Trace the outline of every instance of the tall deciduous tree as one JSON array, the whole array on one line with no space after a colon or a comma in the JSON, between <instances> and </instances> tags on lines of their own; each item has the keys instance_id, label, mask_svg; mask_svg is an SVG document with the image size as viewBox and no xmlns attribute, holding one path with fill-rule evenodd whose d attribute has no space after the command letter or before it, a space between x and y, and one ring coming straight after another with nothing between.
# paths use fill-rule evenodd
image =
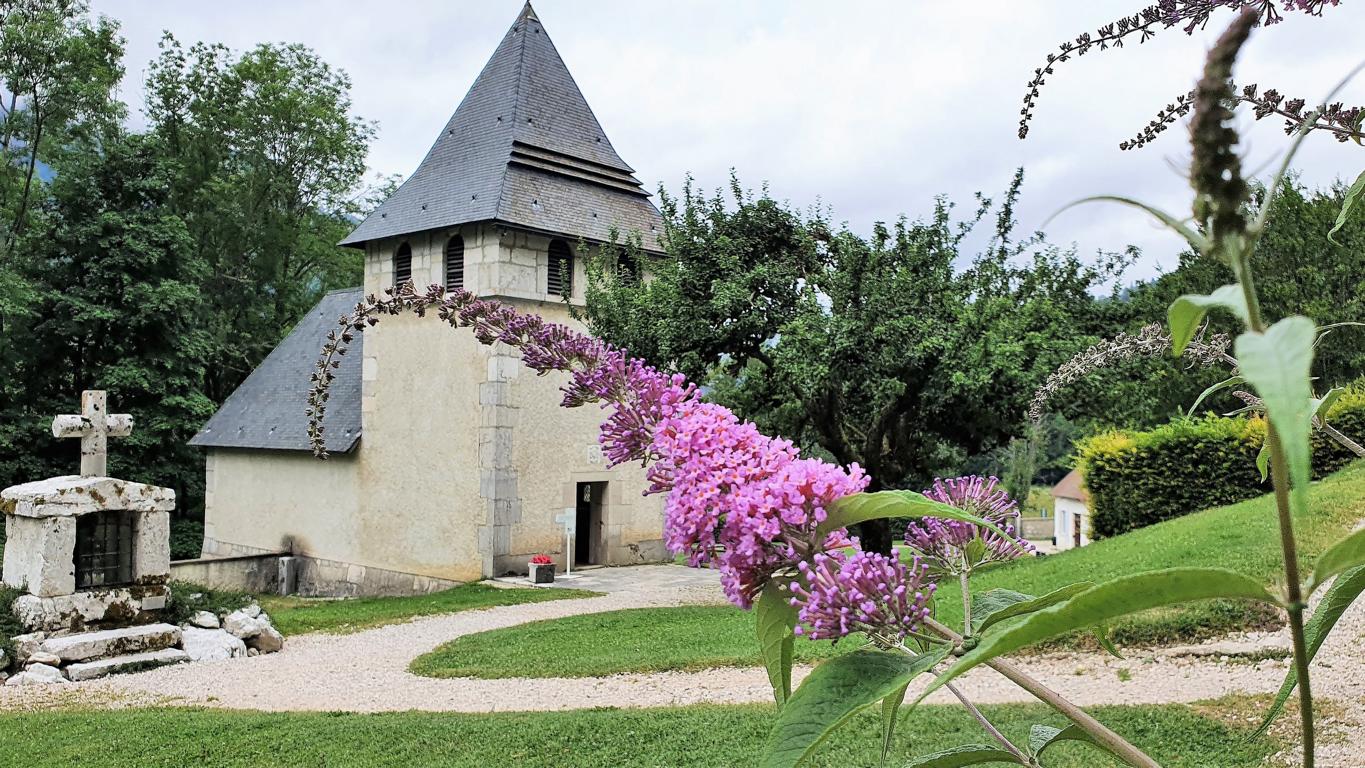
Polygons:
<instances>
[{"instance_id":1,"label":"tall deciduous tree","mask_svg":"<svg viewBox=\"0 0 1365 768\"><path fill-rule=\"evenodd\" d=\"M22 321L19 336L27 340L25 354L7 374L23 382L0 422L0 445L23 449L0 451L0 477L30 479L71 472L75 456L72 447L50 439L51 416L76 408L78 392L85 388L108 388L118 409L134 413L138 421L132 436L119 441L111 452L111 471L175 486L190 501L202 494L202 464L186 442L214 407L201 391L208 337L201 327L203 298L199 287L208 273L183 222L170 205L168 191L178 170L152 138L126 136L106 138L99 151L73 158L56 177L15 253L36 295L32 313Z\"/></svg>"},{"instance_id":2,"label":"tall deciduous tree","mask_svg":"<svg viewBox=\"0 0 1365 768\"><path fill-rule=\"evenodd\" d=\"M27 225L40 165L57 166L64 155L82 151L117 126L124 113L123 105L111 96L122 76L123 41L118 35L118 24L105 17L91 18L85 0L11 0L0 7L0 227L0 257Z\"/></svg>"},{"instance_id":3,"label":"tall deciduous tree","mask_svg":"<svg viewBox=\"0 0 1365 768\"><path fill-rule=\"evenodd\" d=\"M709 383L712 396L763 427L844 463L858 462L873 476L874 488L921 486L937 472L1003 442L1018 431L1027 397L1053 367L1105 331L1105 310L1092 294L1119 269L1124 258L1112 255L1093 267L1033 236L1016 242L1013 210L1022 180L1019 174L998 208L983 199L972 218L956 220L951 203L939 198L929 218L876 227L870 239L833 228L822 214L803 216L768 196L747 194L734 182L729 198L705 196L686 186L680 198L663 197L666 256L648 259L649 280L637 281L614 267L616 259L641 256L608 248L591 270L585 317L595 333L653 362ZM990 246L963 264L965 238L994 210L995 220ZM891 544L885 527L862 531L866 544L884 550Z\"/></svg>"},{"instance_id":4,"label":"tall deciduous tree","mask_svg":"<svg viewBox=\"0 0 1365 768\"><path fill-rule=\"evenodd\" d=\"M303 46L263 44L239 56L220 45L197 44L186 50L168 34L149 72L147 112L155 132L184 169L175 181L173 198L210 273L205 288L215 347L208 373L207 391L216 401L226 396L271 348L302 312L327 290L360 283L363 257L357 252L335 246L349 229L373 126L350 114L349 79Z\"/></svg>"}]
</instances>

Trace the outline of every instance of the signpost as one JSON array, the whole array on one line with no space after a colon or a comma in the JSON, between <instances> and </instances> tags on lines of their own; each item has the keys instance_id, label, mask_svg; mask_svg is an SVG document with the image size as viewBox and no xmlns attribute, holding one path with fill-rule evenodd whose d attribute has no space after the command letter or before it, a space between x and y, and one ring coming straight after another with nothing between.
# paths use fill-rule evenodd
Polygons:
<instances>
[{"instance_id":1,"label":"signpost","mask_svg":"<svg viewBox=\"0 0 1365 768\"><path fill-rule=\"evenodd\" d=\"M565 554L565 576L572 574L572 565L574 558L574 551L572 547L572 540L576 533L576 524L577 512L576 508L565 508L561 514L555 516L555 521L563 525L566 539Z\"/></svg>"}]
</instances>

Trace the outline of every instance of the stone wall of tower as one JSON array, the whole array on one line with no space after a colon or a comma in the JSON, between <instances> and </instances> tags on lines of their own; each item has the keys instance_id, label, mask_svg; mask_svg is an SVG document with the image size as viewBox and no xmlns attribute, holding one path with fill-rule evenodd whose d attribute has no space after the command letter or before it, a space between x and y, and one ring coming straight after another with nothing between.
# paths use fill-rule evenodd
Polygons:
<instances>
[{"instance_id":1,"label":"stone wall of tower","mask_svg":"<svg viewBox=\"0 0 1365 768\"><path fill-rule=\"evenodd\" d=\"M542 551L563 560L564 537L553 517L573 505L577 482L606 482L600 529L584 534L599 537L600 560L611 565L667 559L661 543L662 500L641 497L647 484L639 467L607 469L596 443L599 410L592 406L571 410L558 407L562 375L534 376L508 347L483 347L466 331L455 332L433 318L389 317L365 334L362 401L363 435L359 450L360 501L351 562L445 579L466 580L524 569L528 556ZM546 294L550 237L484 223L374 242L367 249L366 292L379 292L393 283L393 254L405 239L412 251L412 275L417 286L443 282L445 242L458 231L465 243L464 287L554 321L576 326L559 297ZM575 258L574 295L581 301L585 276L583 261Z\"/></svg>"}]
</instances>

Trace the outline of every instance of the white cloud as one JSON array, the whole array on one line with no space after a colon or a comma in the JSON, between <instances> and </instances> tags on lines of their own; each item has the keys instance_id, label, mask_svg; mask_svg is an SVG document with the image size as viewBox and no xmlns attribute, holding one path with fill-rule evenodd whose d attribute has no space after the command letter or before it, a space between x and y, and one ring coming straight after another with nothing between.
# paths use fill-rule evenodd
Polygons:
<instances>
[{"instance_id":1,"label":"white cloud","mask_svg":"<svg viewBox=\"0 0 1365 768\"><path fill-rule=\"evenodd\" d=\"M1040 226L1060 205L1085 195L1121 192L1182 212L1188 203L1187 184L1166 162L1184 163L1183 131L1176 127L1145 151L1120 153L1118 145L1196 78L1204 51L1227 14L1192 39L1172 29L1144 45L1093 54L1061 66L1041 95L1032 136L1025 142L1014 138L1024 83L1055 44L1143 6L1139 2L1033 3L987 0L968 3L780 1L738 3L722 1L539 0L536 10L618 150L649 186L677 187L689 171L707 188L722 185L733 166L748 186L770 181L773 193L805 207L820 200L861 231L877 220L928 213L934 194L946 193L965 204L976 190L998 195L1019 164L1030 172L1020 213L1025 230ZM241 1L228 5L149 0L95 0L94 9L121 20L129 51L125 99L139 104L144 68L164 27L185 41L218 41L241 50L264 40L302 42L351 75L356 113L381 125L369 162L377 172L407 174L414 168L520 9L520 1L297 2ZM1359 50L1344 31L1365 28L1365 6L1348 3L1317 19L1296 16L1256 34L1238 79L1317 99L1356 63ZM1093 208L1065 213L1049 227L1054 241L1076 241L1084 253L1136 243L1147 253L1137 277L1174 266L1179 242L1127 210ZM1365 168L1365 150L1315 135L1297 163L1308 183L1323 184ZM1287 146L1278 121L1268 119L1250 129L1251 166L1265 161ZM1356 83L1344 99L1365 103L1365 85Z\"/></svg>"}]
</instances>

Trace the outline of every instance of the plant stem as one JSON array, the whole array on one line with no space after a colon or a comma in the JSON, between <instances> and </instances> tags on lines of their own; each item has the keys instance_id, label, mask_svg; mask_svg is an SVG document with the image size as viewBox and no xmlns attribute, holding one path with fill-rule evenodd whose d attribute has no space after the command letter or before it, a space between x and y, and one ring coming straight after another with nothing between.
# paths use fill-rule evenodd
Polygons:
<instances>
[{"instance_id":1,"label":"plant stem","mask_svg":"<svg viewBox=\"0 0 1365 768\"><path fill-rule=\"evenodd\" d=\"M964 570L959 574L960 586L962 596L964 620L964 636L972 636L972 626L971 597L969 587L970 571Z\"/></svg>"},{"instance_id":2,"label":"plant stem","mask_svg":"<svg viewBox=\"0 0 1365 768\"><path fill-rule=\"evenodd\" d=\"M1304 630L1304 599L1302 593L1289 496L1289 481L1283 448L1273 422L1267 421L1267 438L1271 452L1271 465L1287 584L1286 594L1288 616L1293 646L1301 715L1304 763L1304 768L1313 768L1315 763L1315 738L1311 688L1309 676L1309 661Z\"/></svg>"},{"instance_id":3,"label":"plant stem","mask_svg":"<svg viewBox=\"0 0 1365 768\"><path fill-rule=\"evenodd\" d=\"M1078 707L1027 674L1013 663L998 657L985 663L1013 682L1069 719L1112 753L1136 768L1161 768L1160 764L1119 735ZM957 643L964 639L950 628L928 617L924 625Z\"/></svg>"},{"instance_id":4,"label":"plant stem","mask_svg":"<svg viewBox=\"0 0 1365 768\"><path fill-rule=\"evenodd\" d=\"M996 740L1023 765L1031 765L1029 757L1005 737L963 693L949 682L945 687L956 696L963 705L992 737Z\"/></svg>"},{"instance_id":5,"label":"plant stem","mask_svg":"<svg viewBox=\"0 0 1365 768\"><path fill-rule=\"evenodd\" d=\"M1290 497L1290 481L1285 452L1275 425L1267 409L1267 441L1271 454L1271 467L1287 586L1286 591L1288 617L1293 647L1299 697L1303 744L1303 768L1315 768L1314 716L1303 615L1305 608L1302 592ZM1264 333L1267 328L1262 315L1249 260L1257 240L1253 240L1238 251L1234 271L1241 286L1247 307L1247 324L1252 332Z\"/></svg>"}]
</instances>

